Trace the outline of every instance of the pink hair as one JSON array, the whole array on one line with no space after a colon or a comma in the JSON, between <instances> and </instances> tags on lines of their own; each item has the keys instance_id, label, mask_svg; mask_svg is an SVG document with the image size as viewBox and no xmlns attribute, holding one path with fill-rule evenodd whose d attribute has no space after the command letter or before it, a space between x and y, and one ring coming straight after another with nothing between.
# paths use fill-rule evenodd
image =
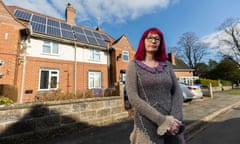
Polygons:
<instances>
[{"instance_id":1,"label":"pink hair","mask_svg":"<svg viewBox=\"0 0 240 144\"><path fill-rule=\"evenodd\" d=\"M167 59L167 57L165 45L163 34L159 29L155 28L150 28L144 32L139 42L138 48L136 54L135 53L135 58L136 60L140 60L141 61L145 59L146 52L145 49L145 39L148 35L150 33L154 34L158 34L159 35L161 39L161 44L160 42L159 48L155 54L154 58L156 61L160 61L165 62Z\"/></svg>"}]
</instances>

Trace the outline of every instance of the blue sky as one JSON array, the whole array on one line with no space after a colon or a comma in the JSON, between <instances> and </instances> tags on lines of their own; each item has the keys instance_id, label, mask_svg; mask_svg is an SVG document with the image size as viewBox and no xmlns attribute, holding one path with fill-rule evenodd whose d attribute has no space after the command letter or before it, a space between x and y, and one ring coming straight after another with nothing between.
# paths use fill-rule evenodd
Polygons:
<instances>
[{"instance_id":1,"label":"blue sky","mask_svg":"<svg viewBox=\"0 0 240 144\"><path fill-rule=\"evenodd\" d=\"M164 34L167 47L171 46L176 46L180 36L186 32L193 32L200 38L209 36L217 32L217 28L228 18L240 18L240 0L163 0L37 0L2 0L7 5L15 5L51 16L64 19L64 14L67 3L71 3L77 10L77 20L78 24L92 28L96 28L99 23L102 27L103 31L111 35L116 39L125 34L127 35L134 48L137 48L138 42L144 30L150 27L158 27Z\"/></svg>"}]
</instances>

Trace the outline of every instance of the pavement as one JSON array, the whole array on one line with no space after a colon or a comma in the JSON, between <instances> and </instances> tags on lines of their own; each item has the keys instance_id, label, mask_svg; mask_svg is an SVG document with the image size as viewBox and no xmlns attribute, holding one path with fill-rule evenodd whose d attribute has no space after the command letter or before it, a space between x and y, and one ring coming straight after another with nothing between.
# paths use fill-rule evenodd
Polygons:
<instances>
[{"instance_id":1,"label":"pavement","mask_svg":"<svg viewBox=\"0 0 240 144\"><path fill-rule=\"evenodd\" d=\"M209 122L210 122L218 116L230 110L234 107L240 105L240 95L234 95L227 93L230 91L223 91L219 92L215 92L213 96L213 98L207 97L203 97L203 99L201 99L195 100L189 103L185 103L183 108L184 120L185 125L186 123L185 135L185 139L188 140L192 138L198 131L200 131L206 127Z\"/></svg>"},{"instance_id":2,"label":"pavement","mask_svg":"<svg viewBox=\"0 0 240 144\"><path fill-rule=\"evenodd\" d=\"M190 102L184 103L183 108L184 122L186 126L185 132L185 137L186 141L192 138L196 132L202 129L211 121L219 115L230 110L233 107L240 105L240 95L230 95L227 90L222 92L215 92L212 98L210 97L204 97L201 99L197 99ZM129 135L132 129L132 124L133 124L132 120L130 120L119 123L108 126L98 128L87 131L73 135L69 136L64 136L60 138L56 138L52 140L42 141L46 144L48 143L55 144L93 144L91 143L98 144L120 144L129 143Z\"/></svg>"}]
</instances>

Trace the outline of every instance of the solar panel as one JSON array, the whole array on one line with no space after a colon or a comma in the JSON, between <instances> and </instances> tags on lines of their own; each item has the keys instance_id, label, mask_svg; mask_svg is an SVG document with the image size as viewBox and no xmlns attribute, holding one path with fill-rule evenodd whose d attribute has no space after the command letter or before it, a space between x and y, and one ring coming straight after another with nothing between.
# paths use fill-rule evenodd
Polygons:
<instances>
[{"instance_id":1,"label":"solar panel","mask_svg":"<svg viewBox=\"0 0 240 144\"><path fill-rule=\"evenodd\" d=\"M100 46L107 47L107 45L104 40L98 39L96 39Z\"/></svg>"},{"instance_id":2,"label":"solar panel","mask_svg":"<svg viewBox=\"0 0 240 144\"><path fill-rule=\"evenodd\" d=\"M96 40L95 38L87 36L87 38L90 44L97 45L99 45Z\"/></svg>"},{"instance_id":3,"label":"solar panel","mask_svg":"<svg viewBox=\"0 0 240 144\"><path fill-rule=\"evenodd\" d=\"M47 25L50 26L60 28L60 23L57 21L49 19L47 19Z\"/></svg>"},{"instance_id":4,"label":"solar panel","mask_svg":"<svg viewBox=\"0 0 240 144\"><path fill-rule=\"evenodd\" d=\"M67 30L72 31L71 25L65 23L61 23L61 28Z\"/></svg>"},{"instance_id":5,"label":"solar panel","mask_svg":"<svg viewBox=\"0 0 240 144\"><path fill-rule=\"evenodd\" d=\"M107 41L111 41L110 40L106 35L102 34L101 35L103 38L103 40Z\"/></svg>"},{"instance_id":6,"label":"solar panel","mask_svg":"<svg viewBox=\"0 0 240 144\"><path fill-rule=\"evenodd\" d=\"M76 33L75 36L76 34L76 39L81 42L85 43L89 43L85 35L80 34Z\"/></svg>"},{"instance_id":7,"label":"solar panel","mask_svg":"<svg viewBox=\"0 0 240 144\"><path fill-rule=\"evenodd\" d=\"M30 23L32 27L32 29L33 31L41 33L45 33L46 25L39 23L32 22Z\"/></svg>"},{"instance_id":8,"label":"solar panel","mask_svg":"<svg viewBox=\"0 0 240 144\"><path fill-rule=\"evenodd\" d=\"M83 29L75 26L73 26L73 30L78 33L84 34Z\"/></svg>"},{"instance_id":9,"label":"solar panel","mask_svg":"<svg viewBox=\"0 0 240 144\"><path fill-rule=\"evenodd\" d=\"M73 32L65 30L62 29L62 38L71 39L71 40L75 38L74 37Z\"/></svg>"},{"instance_id":10,"label":"solar panel","mask_svg":"<svg viewBox=\"0 0 240 144\"><path fill-rule=\"evenodd\" d=\"M93 37L94 36L92 32L88 30L84 29L85 34L88 36L92 36Z\"/></svg>"},{"instance_id":11,"label":"solar panel","mask_svg":"<svg viewBox=\"0 0 240 144\"><path fill-rule=\"evenodd\" d=\"M33 14L20 10L15 10L14 15L16 17L23 20L29 21L32 15Z\"/></svg>"},{"instance_id":12,"label":"solar panel","mask_svg":"<svg viewBox=\"0 0 240 144\"><path fill-rule=\"evenodd\" d=\"M43 23L41 24L46 24L46 18L44 17L39 16L35 15L33 15L32 20L34 22Z\"/></svg>"},{"instance_id":13,"label":"solar panel","mask_svg":"<svg viewBox=\"0 0 240 144\"><path fill-rule=\"evenodd\" d=\"M101 34L96 32L93 32L94 36L99 39L103 39L101 36Z\"/></svg>"},{"instance_id":14,"label":"solar panel","mask_svg":"<svg viewBox=\"0 0 240 144\"><path fill-rule=\"evenodd\" d=\"M98 32L93 31L83 28L75 26L72 27L72 26L63 22L61 22L41 16L37 15L21 10L17 10L14 12L14 16L19 19L29 21L32 27L32 30L35 32L50 35L67 39L72 40L74 40L76 36L77 41L84 43L88 43L94 45L103 46L101 47L105 47L108 45L104 42L106 41L110 41L110 39L105 35Z\"/></svg>"},{"instance_id":15,"label":"solar panel","mask_svg":"<svg viewBox=\"0 0 240 144\"><path fill-rule=\"evenodd\" d=\"M60 29L58 28L47 26L47 34L59 37L61 37Z\"/></svg>"}]
</instances>

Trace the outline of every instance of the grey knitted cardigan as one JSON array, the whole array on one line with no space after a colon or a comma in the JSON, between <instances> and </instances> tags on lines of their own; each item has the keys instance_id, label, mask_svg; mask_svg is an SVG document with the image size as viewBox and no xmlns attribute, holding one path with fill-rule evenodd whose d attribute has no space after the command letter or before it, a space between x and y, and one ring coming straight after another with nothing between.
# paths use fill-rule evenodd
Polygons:
<instances>
[{"instance_id":1,"label":"grey knitted cardigan","mask_svg":"<svg viewBox=\"0 0 240 144\"><path fill-rule=\"evenodd\" d=\"M140 61L134 60L129 63L126 74L126 87L129 100L132 105L135 109L134 124L134 129L130 137L131 143L138 144L183 144L183 134L175 136L170 136L164 133L171 127L171 125L173 122L173 117L181 121L183 120L182 108L183 98L181 89L178 83L174 72L173 72L171 64L168 62L162 62L155 68L149 67Z\"/></svg>"}]
</instances>

